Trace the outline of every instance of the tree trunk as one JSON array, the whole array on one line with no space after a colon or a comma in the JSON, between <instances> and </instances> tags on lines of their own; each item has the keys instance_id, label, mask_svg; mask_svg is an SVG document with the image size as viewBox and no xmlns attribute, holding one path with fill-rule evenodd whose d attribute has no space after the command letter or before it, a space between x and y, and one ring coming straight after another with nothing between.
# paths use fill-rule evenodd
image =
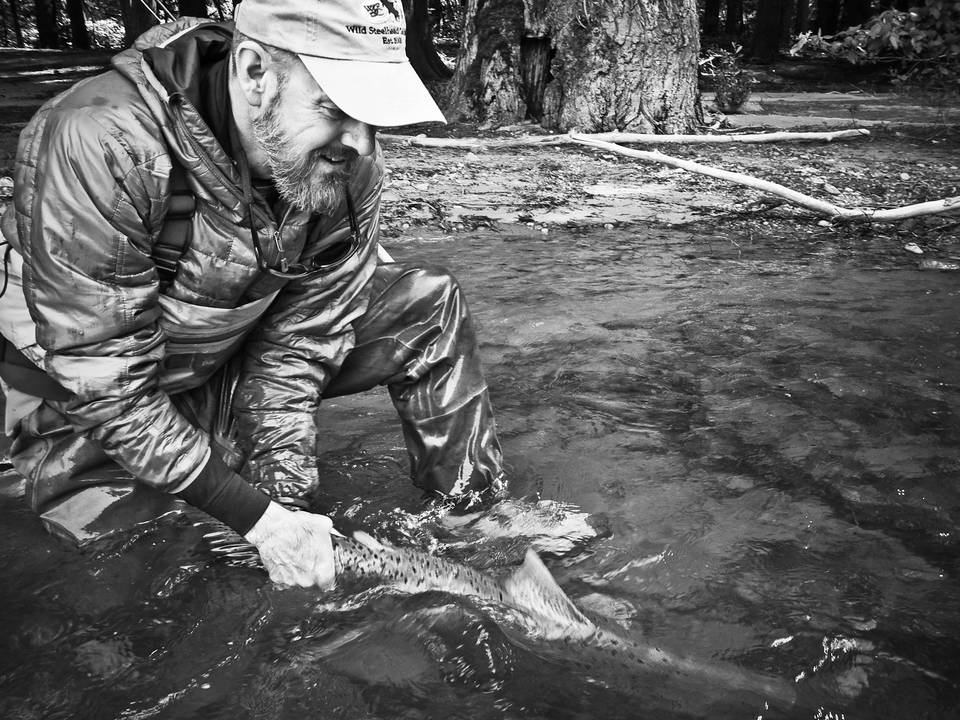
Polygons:
<instances>
[{"instance_id":1,"label":"tree trunk","mask_svg":"<svg viewBox=\"0 0 960 720\"><path fill-rule=\"evenodd\" d=\"M794 20L793 32L796 36L809 30L809 19L810 7L809 0L797 0L796 7L796 12Z\"/></svg>"},{"instance_id":2,"label":"tree trunk","mask_svg":"<svg viewBox=\"0 0 960 720\"><path fill-rule=\"evenodd\" d=\"M817 0L816 5L817 10L816 17L816 25L822 35L832 35L836 33L838 29L840 6L840 0Z\"/></svg>"},{"instance_id":3,"label":"tree trunk","mask_svg":"<svg viewBox=\"0 0 960 720\"><path fill-rule=\"evenodd\" d=\"M0 28L2 28L2 45L7 48L11 45L9 36L10 26L8 19L8 9L5 3L4 5L0 5Z\"/></svg>"},{"instance_id":4,"label":"tree trunk","mask_svg":"<svg viewBox=\"0 0 960 720\"><path fill-rule=\"evenodd\" d=\"M159 22L153 13L139 0L119 0L119 4L125 32L125 45L131 45L138 36Z\"/></svg>"},{"instance_id":5,"label":"tree trunk","mask_svg":"<svg viewBox=\"0 0 960 720\"><path fill-rule=\"evenodd\" d=\"M627 130L641 132L679 133L691 131L700 119L697 86L699 38L695 0L598 0L586 4L581 0L470 0L465 14L464 35L446 106L450 119L475 119L488 126L507 124L530 117L553 129L588 131Z\"/></svg>"},{"instance_id":6,"label":"tree trunk","mask_svg":"<svg viewBox=\"0 0 960 720\"><path fill-rule=\"evenodd\" d=\"M771 61L778 57L781 45L789 30L793 7L792 0L766 0L758 4L757 15L755 21L755 34L752 52L753 57L762 61Z\"/></svg>"},{"instance_id":7,"label":"tree trunk","mask_svg":"<svg viewBox=\"0 0 960 720\"><path fill-rule=\"evenodd\" d=\"M24 40L20 15L19 0L10 0L9 4L10 12L10 21L14 34L15 43L17 47L24 47Z\"/></svg>"},{"instance_id":8,"label":"tree trunk","mask_svg":"<svg viewBox=\"0 0 960 720\"><path fill-rule=\"evenodd\" d=\"M845 29L852 26L856 26L861 24L873 16L873 5L872 0L844 0L842 13L840 19L840 29Z\"/></svg>"},{"instance_id":9,"label":"tree trunk","mask_svg":"<svg viewBox=\"0 0 960 720\"><path fill-rule=\"evenodd\" d=\"M720 8L721 4L720 0L705 0L701 25L702 35L705 37L714 37L719 34L720 26Z\"/></svg>"},{"instance_id":10,"label":"tree trunk","mask_svg":"<svg viewBox=\"0 0 960 720\"><path fill-rule=\"evenodd\" d=\"M513 123L526 117L526 104L521 100L520 41L524 34L524 6L522 0L469 0L464 17L464 28L461 46L445 105L448 120L472 119L490 127Z\"/></svg>"},{"instance_id":11,"label":"tree trunk","mask_svg":"<svg viewBox=\"0 0 960 720\"><path fill-rule=\"evenodd\" d=\"M70 23L71 35L71 44L74 49L90 49L91 45L89 35L87 31L83 0L66 0L66 8Z\"/></svg>"},{"instance_id":12,"label":"tree trunk","mask_svg":"<svg viewBox=\"0 0 960 720\"><path fill-rule=\"evenodd\" d=\"M204 18L209 16L206 0L179 0L178 4L180 16L186 16Z\"/></svg>"},{"instance_id":13,"label":"tree trunk","mask_svg":"<svg viewBox=\"0 0 960 720\"><path fill-rule=\"evenodd\" d=\"M447 79L452 75L452 71L444 63L437 52L433 42L432 26L433 20L430 15L429 0L404 0L403 5L406 18L406 51L408 59L421 78L425 81Z\"/></svg>"},{"instance_id":14,"label":"tree trunk","mask_svg":"<svg viewBox=\"0 0 960 720\"><path fill-rule=\"evenodd\" d=\"M41 48L59 48L61 44L59 35L58 8L56 0L34 0L36 22L38 35L37 46Z\"/></svg>"},{"instance_id":15,"label":"tree trunk","mask_svg":"<svg viewBox=\"0 0 960 720\"><path fill-rule=\"evenodd\" d=\"M725 28L725 32L728 36L739 38L743 31L743 0L727 0L726 5Z\"/></svg>"}]
</instances>

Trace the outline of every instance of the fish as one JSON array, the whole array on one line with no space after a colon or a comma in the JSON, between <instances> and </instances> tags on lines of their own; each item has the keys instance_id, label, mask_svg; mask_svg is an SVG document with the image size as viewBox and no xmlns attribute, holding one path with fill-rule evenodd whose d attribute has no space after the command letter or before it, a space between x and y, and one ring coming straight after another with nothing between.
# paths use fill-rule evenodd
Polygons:
<instances>
[{"instance_id":1,"label":"fish","mask_svg":"<svg viewBox=\"0 0 960 720\"><path fill-rule=\"evenodd\" d=\"M337 584L378 584L398 593L413 594L437 591L508 609L519 614L520 624L532 634L547 642L561 641L575 648L574 655L590 658L588 665L596 670L600 667L613 668L613 672L601 672L597 676L616 677L619 685L628 687L636 673L650 673L672 682L685 697L685 705L691 692L709 685L725 696L747 697L754 706L787 710L795 707L797 696L794 687L784 679L751 672L730 664L705 662L681 656L599 626L579 609L558 584L537 553L531 548L526 551L522 565L504 577L497 577L464 564L412 548L384 544L359 529L347 535L335 530L332 537ZM212 550L238 564L255 567L259 560L255 549L232 531L223 528L204 534Z\"/></svg>"}]
</instances>

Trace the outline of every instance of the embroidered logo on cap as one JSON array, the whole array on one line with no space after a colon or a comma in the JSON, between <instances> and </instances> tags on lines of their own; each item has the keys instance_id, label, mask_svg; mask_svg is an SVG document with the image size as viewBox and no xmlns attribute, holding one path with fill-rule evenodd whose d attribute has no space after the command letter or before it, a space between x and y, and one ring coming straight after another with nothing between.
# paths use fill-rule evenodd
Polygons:
<instances>
[{"instance_id":1,"label":"embroidered logo on cap","mask_svg":"<svg viewBox=\"0 0 960 720\"><path fill-rule=\"evenodd\" d=\"M405 45L405 23L403 7L400 0L359 0L359 4L365 15L369 17L369 24L352 24L344 26L348 33L355 36L359 35L380 38L378 45L389 51L403 53Z\"/></svg>"},{"instance_id":2,"label":"embroidered logo on cap","mask_svg":"<svg viewBox=\"0 0 960 720\"><path fill-rule=\"evenodd\" d=\"M403 10L400 0L361 0L362 6L373 22L388 22L391 18L397 22L404 23Z\"/></svg>"}]
</instances>

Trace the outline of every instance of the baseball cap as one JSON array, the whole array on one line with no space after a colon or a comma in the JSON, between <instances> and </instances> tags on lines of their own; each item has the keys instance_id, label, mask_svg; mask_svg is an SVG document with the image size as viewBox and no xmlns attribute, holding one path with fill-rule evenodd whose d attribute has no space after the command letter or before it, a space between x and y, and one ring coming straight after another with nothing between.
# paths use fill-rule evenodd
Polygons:
<instances>
[{"instance_id":1,"label":"baseball cap","mask_svg":"<svg viewBox=\"0 0 960 720\"><path fill-rule=\"evenodd\" d=\"M374 126L397 126L430 121L445 122L444 116L407 59L405 48L405 18L401 0L244 0L235 8L236 29L254 40L296 53L324 92L343 112L356 119Z\"/></svg>"}]
</instances>

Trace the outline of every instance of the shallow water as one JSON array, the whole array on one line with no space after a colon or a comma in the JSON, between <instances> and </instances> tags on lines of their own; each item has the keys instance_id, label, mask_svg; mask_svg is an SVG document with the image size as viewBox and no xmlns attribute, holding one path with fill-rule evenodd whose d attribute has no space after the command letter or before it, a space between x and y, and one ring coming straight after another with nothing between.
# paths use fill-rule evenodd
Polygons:
<instances>
[{"instance_id":1,"label":"shallow water","mask_svg":"<svg viewBox=\"0 0 960 720\"><path fill-rule=\"evenodd\" d=\"M740 246L674 231L620 229L603 234L479 232L394 243L394 256L446 264L460 276L475 314L515 495L529 499L500 516L453 527L421 514L417 494L406 481L403 445L386 399L375 393L328 403L325 466L331 509L362 518L380 534L494 571L506 571L535 540L559 584L593 619L624 638L690 659L692 671L667 676L584 644L544 640L503 610L435 593L408 598L376 592L277 590L256 570L231 566L211 553L187 518L175 519L77 555L43 534L8 480L0 500L4 577L0 606L7 630L0 644L0 717L23 718L633 718L644 717L951 718L960 704L960 557L958 543L960 445L957 275L913 271L879 253L821 244L798 253L786 239ZM799 692L797 707L730 687L724 673L751 679L775 678ZM598 537L584 540L575 509L585 512Z\"/></svg>"}]
</instances>

